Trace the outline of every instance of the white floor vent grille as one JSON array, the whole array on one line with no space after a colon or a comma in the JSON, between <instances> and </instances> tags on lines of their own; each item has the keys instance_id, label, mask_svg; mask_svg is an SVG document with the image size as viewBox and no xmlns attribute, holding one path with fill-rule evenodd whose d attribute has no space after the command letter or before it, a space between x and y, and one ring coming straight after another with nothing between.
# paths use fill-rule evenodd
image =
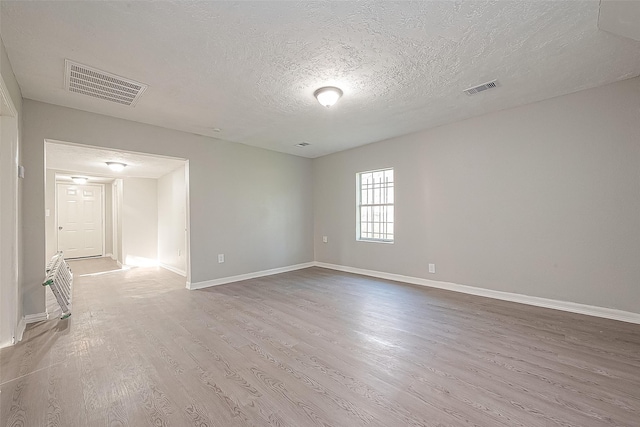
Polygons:
<instances>
[{"instance_id":1,"label":"white floor vent grille","mask_svg":"<svg viewBox=\"0 0 640 427\"><path fill-rule=\"evenodd\" d=\"M148 86L142 83L131 80L84 65L66 59L65 64L65 89L69 91L129 106L134 106L137 102Z\"/></svg>"}]
</instances>

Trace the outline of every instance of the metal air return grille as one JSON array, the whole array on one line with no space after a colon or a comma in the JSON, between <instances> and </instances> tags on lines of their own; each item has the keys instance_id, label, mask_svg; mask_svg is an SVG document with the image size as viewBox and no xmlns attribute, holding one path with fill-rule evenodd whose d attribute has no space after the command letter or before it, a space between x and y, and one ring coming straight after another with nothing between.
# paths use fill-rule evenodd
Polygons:
<instances>
[{"instance_id":1,"label":"metal air return grille","mask_svg":"<svg viewBox=\"0 0 640 427\"><path fill-rule=\"evenodd\" d=\"M494 80L465 90L463 91L468 95L473 95L478 93L484 91L495 88L499 86L498 80Z\"/></svg>"},{"instance_id":2,"label":"metal air return grille","mask_svg":"<svg viewBox=\"0 0 640 427\"><path fill-rule=\"evenodd\" d=\"M148 87L147 85L87 66L69 60L65 60L65 88L69 91L129 106L134 106L140 97Z\"/></svg>"}]
</instances>

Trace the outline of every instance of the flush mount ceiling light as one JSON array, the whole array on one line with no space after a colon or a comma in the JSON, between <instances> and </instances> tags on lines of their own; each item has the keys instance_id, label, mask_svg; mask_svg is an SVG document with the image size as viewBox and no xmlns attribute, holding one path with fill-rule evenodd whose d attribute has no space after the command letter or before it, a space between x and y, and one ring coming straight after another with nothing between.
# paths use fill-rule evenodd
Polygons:
<instances>
[{"instance_id":1,"label":"flush mount ceiling light","mask_svg":"<svg viewBox=\"0 0 640 427\"><path fill-rule=\"evenodd\" d=\"M127 166L125 163L117 162L106 162L106 163L111 170L117 172L121 171Z\"/></svg>"},{"instance_id":2,"label":"flush mount ceiling light","mask_svg":"<svg viewBox=\"0 0 640 427\"><path fill-rule=\"evenodd\" d=\"M328 108L334 105L340 98L343 94L342 90L336 87L327 86L317 89L314 93L314 95L320 104Z\"/></svg>"},{"instance_id":3,"label":"flush mount ceiling light","mask_svg":"<svg viewBox=\"0 0 640 427\"><path fill-rule=\"evenodd\" d=\"M76 184L86 184L88 180L89 179L85 177L81 177L73 176L75 177L71 177L72 181Z\"/></svg>"}]
</instances>

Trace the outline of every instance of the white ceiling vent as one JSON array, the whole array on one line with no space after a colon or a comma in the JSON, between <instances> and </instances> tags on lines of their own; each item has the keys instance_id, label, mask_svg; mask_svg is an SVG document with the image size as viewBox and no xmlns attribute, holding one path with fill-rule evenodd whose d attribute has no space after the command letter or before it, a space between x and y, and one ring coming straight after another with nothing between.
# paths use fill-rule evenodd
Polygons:
<instances>
[{"instance_id":1,"label":"white ceiling vent","mask_svg":"<svg viewBox=\"0 0 640 427\"><path fill-rule=\"evenodd\" d=\"M69 91L129 106L134 106L148 86L144 84L68 60L65 60L65 89Z\"/></svg>"},{"instance_id":2,"label":"white ceiling vent","mask_svg":"<svg viewBox=\"0 0 640 427\"><path fill-rule=\"evenodd\" d=\"M473 95L483 91L495 88L499 86L498 80L494 80L465 90L463 91L468 95Z\"/></svg>"}]
</instances>

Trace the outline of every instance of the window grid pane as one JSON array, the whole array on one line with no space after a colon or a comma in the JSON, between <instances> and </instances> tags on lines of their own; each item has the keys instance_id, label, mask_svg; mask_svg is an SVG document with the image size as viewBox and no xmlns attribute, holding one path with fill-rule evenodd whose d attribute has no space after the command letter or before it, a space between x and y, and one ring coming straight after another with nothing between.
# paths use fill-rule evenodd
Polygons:
<instances>
[{"instance_id":1,"label":"window grid pane","mask_svg":"<svg viewBox=\"0 0 640 427\"><path fill-rule=\"evenodd\" d=\"M370 240L393 241L394 237L394 192L393 169L387 169L361 173L359 175L359 231L360 229L359 239Z\"/></svg>"}]
</instances>

